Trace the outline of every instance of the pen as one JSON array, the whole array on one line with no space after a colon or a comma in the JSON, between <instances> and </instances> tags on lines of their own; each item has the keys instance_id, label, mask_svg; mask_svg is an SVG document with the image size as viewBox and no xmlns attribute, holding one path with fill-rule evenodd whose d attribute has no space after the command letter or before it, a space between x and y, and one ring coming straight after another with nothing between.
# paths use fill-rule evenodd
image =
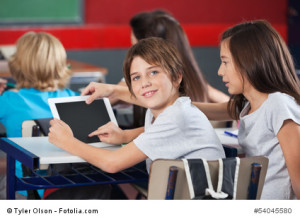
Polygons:
<instances>
[{"instance_id":1,"label":"pen","mask_svg":"<svg viewBox=\"0 0 300 221\"><path fill-rule=\"evenodd\" d=\"M10 82L6 82L6 85L10 87L15 87L16 85L15 84Z\"/></svg>"},{"instance_id":2,"label":"pen","mask_svg":"<svg viewBox=\"0 0 300 221\"><path fill-rule=\"evenodd\" d=\"M236 137L237 138L239 136L235 134L228 131L224 131L224 133L230 136Z\"/></svg>"}]
</instances>

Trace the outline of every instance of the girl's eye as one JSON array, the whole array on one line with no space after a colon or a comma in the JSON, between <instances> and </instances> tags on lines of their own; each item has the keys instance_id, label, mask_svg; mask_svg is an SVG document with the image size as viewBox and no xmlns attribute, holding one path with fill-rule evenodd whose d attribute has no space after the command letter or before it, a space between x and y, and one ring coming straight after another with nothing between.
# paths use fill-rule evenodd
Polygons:
<instances>
[{"instance_id":1,"label":"girl's eye","mask_svg":"<svg viewBox=\"0 0 300 221\"><path fill-rule=\"evenodd\" d=\"M223 61L224 64L226 65L228 62L227 61Z\"/></svg>"},{"instance_id":2,"label":"girl's eye","mask_svg":"<svg viewBox=\"0 0 300 221\"><path fill-rule=\"evenodd\" d=\"M140 76L134 76L132 79L132 81L135 81L140 79Z\"/></svg>"}]
</instances>

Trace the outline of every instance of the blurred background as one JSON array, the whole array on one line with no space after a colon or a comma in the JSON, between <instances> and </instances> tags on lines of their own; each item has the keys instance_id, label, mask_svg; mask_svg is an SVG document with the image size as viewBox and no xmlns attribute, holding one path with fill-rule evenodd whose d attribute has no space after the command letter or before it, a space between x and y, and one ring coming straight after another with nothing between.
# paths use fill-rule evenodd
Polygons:
<instances>
[{"instance_id":1,"label":"blurred background","mask_svg":"<svg viewBox=\"0 0 300 221\"><path fill-rule=\"evenodd\" d=\"M138 12L156 9L163 9L169 11L181 24L186 32L200 67L209 83L213 86L226 93L227 91L217 73L220 62L219 56L218 41L220 35L224 30L233 25L247 20L260 19L266 19L277 29L288 44L294 58L298 70L300 66L300 20L299 16L300 10L300 1L294 0L254 0L248 1L236 0L125 0L40 0L0 0L0 59L5 60L13 50L10 46L14 45L19 37L27 31L43 31L48 32L60 39L67 51L68 58L83 63L105 68L103 80L108 83L116 83L122 78L122 63L126 52L130 46L130 32L129 19Z\"/></svg>"}]
</instances>

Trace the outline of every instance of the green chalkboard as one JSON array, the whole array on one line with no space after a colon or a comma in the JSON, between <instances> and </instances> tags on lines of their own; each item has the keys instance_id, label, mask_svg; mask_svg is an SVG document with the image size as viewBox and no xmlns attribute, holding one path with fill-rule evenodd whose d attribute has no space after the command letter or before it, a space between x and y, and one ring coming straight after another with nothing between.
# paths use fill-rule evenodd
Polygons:
<instances>
[{"instance_id":1,"label":"green chalkboard","mask_svg":"<svg viewBox=\"0 0 300 221\"><path fill-rule=\"evenodd\" d=\"M7 23L23 23L21 24L32 23L78 23L82 22L82 0L0 0L0 23L4 24Z\"/></svg>"}]
</instances>

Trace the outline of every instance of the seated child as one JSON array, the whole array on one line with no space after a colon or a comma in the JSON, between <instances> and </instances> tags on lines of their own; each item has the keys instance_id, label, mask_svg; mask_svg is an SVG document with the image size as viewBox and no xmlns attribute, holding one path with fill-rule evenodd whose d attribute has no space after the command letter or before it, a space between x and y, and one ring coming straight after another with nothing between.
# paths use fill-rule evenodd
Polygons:
<instances>
[{"instance_id":1,"label":"seated child","mask_svg":"<svg viewBox=\"0 0 300 221\"><path fill-rule=\"evenodd\" d=\"M132 166L147 159L147 170L149 168L151 161L159 159L204 158L211 160L225 157L223 148L214 130L205 115L197 108L191 104L190 98L184 96L186 87L184 78L186 74L184 68L181 58L176 48L170 43L160 38L153 37L142 40L133 46L128 52L125 59L123 68L125 80L132 95L144 106L148 108L145 120L145 128L138 128L130 130L121 130L114 123L110 122L94 131L88 136L93 136L97 135L101 141L108 143L117 144L128 143L115 151L93 147L78 140L74 137L70 127L61 120L55 119L50 122L51 126L49 134L49 142L75 155L79 156L88 162L107 172L114 173ZM95 92L91 89L91 93Z\"/></svg>"},{"instance_id":2,"label":"seated child","mask_svg":"<svg viewBox=\"0 0 300 221\"><path fill-rule=\"evenodd\" d=\"M67 82L72 72L67 68L66 57L66 52L63 46L59 40L50 34L41 32L37 33L33 32L27 32L17 40L16 53L9 58L9 68L12 75L16 82L16 88L5 91L0 96L0 122L5 126L7 137L22 137L21 125L23 121L42 118L51 118L52 116L48 103L48 98L72 96L78 95L78 93L65 88ZM17 176L22 176L21 162L17 162L16 171ZM25 195L25 190L21 192Z\"/></svg>"}]
</instances>

